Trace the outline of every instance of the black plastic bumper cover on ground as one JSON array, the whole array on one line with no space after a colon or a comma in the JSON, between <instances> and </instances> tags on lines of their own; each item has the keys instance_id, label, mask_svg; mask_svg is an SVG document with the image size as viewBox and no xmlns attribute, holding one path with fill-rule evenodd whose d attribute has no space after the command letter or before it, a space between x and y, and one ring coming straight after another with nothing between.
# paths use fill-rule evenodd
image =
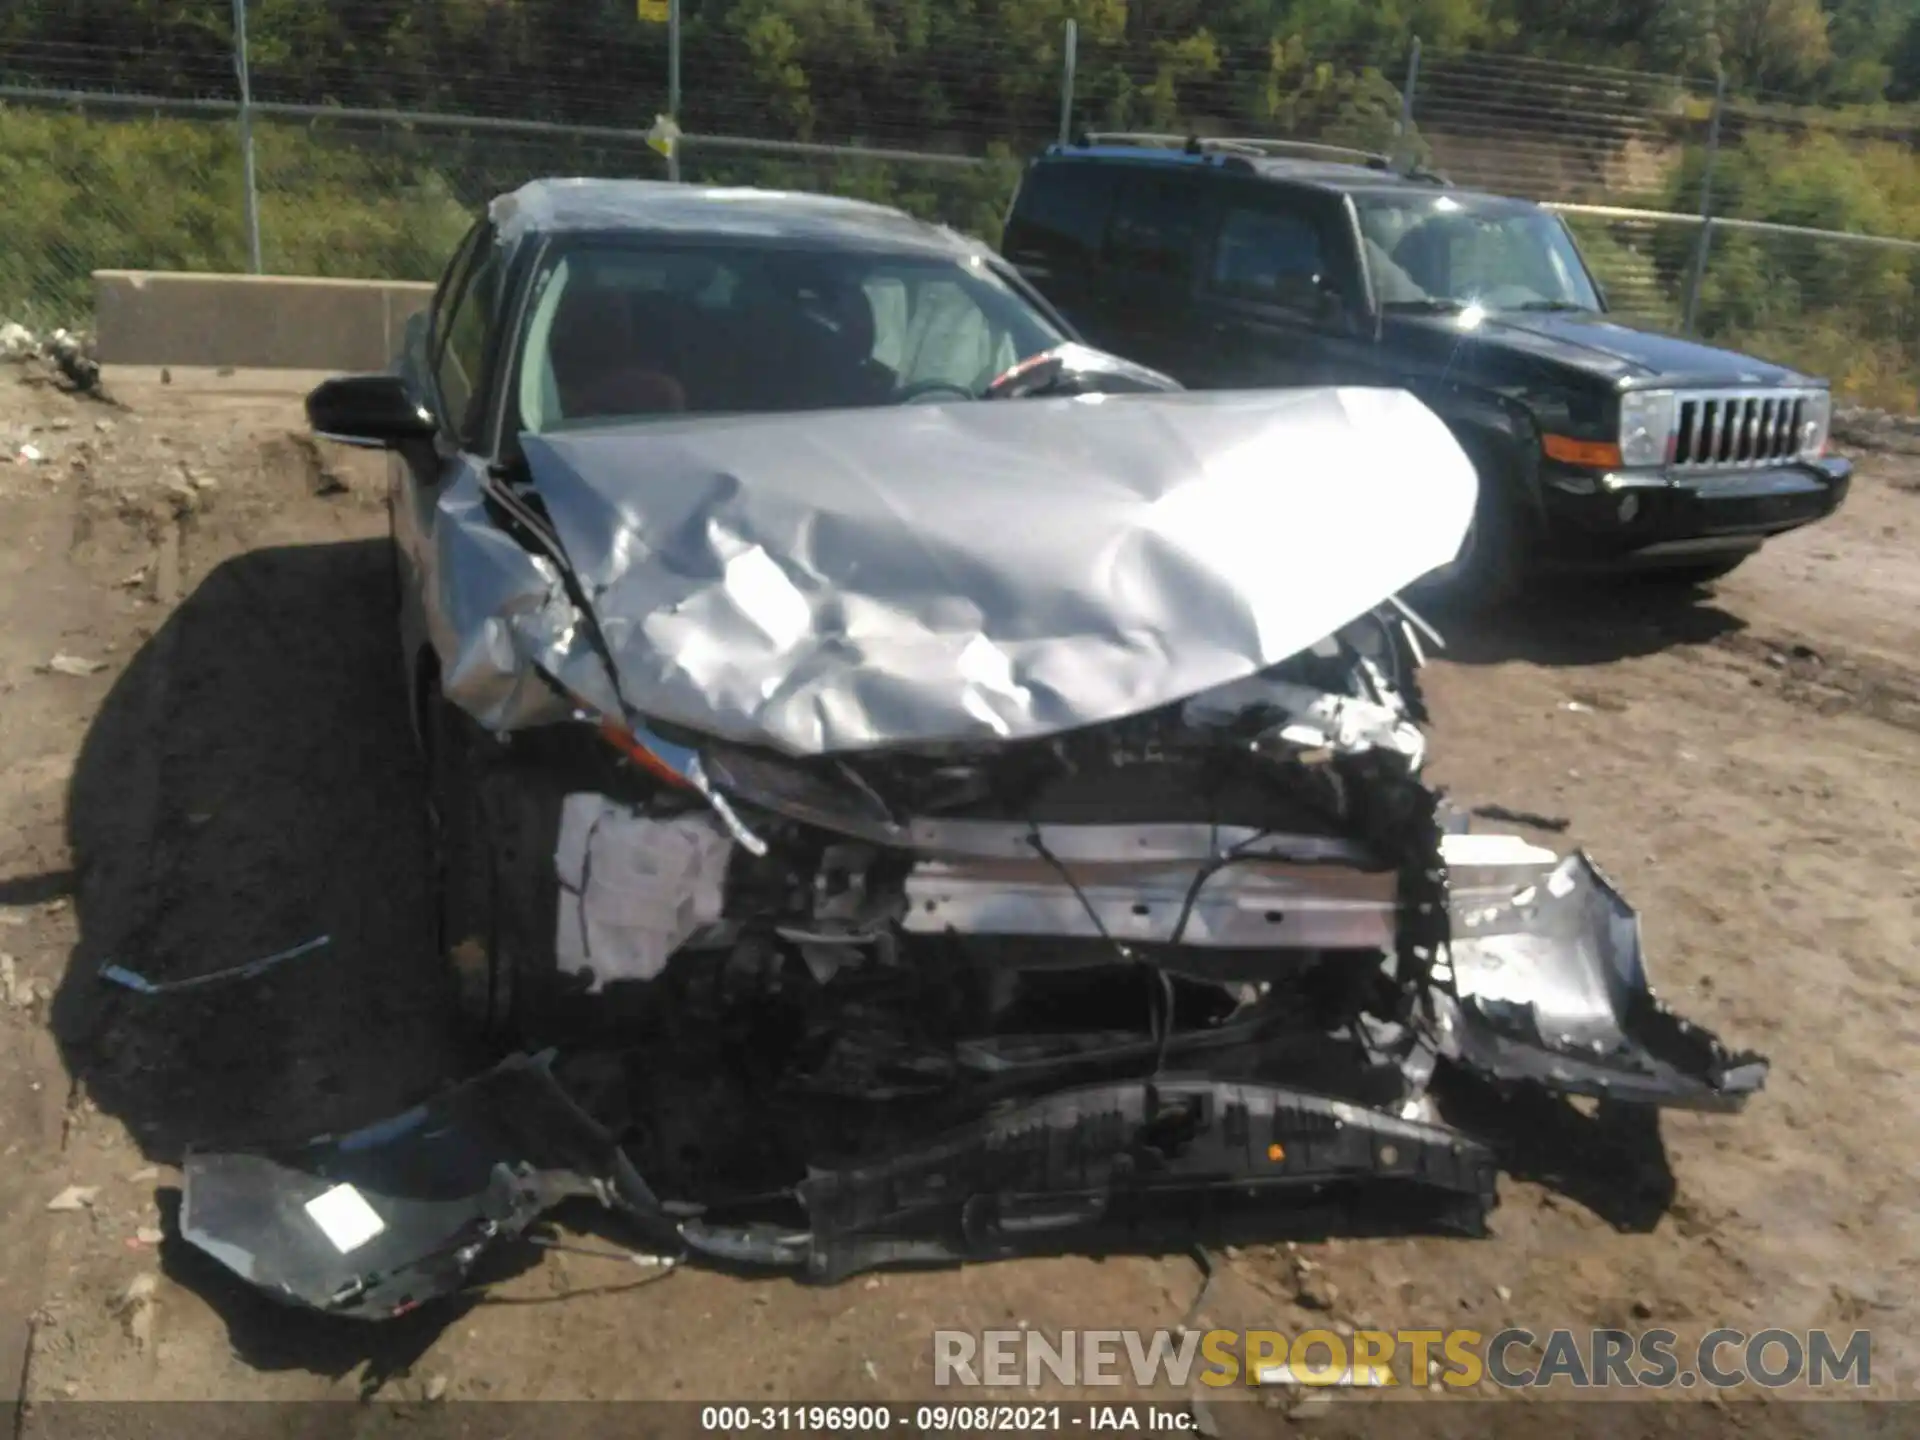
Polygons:
<instances>
[{"instance_id":1,"label":"black plastic bumper cover on ground","mask_svg":"<svg viewBox=\"0 0 1920 1440\"><path fill-rule=\"evenodd\" d=\"M686 1248L720 1261L797 1268L828 1282L883 1264L954 1262L1044 1251L1162 1248L1191 1232L1277 1235L1339 1217L1397 1229L1413 1225L1480 1233L1496 1195L1492 1154L1460 1134L1302 1092L1253 1082L1167 1078L1074 1089L1016 1107L869 1166L812 1173L793 1196L811 1220L806 1230L696 1218L678 1226ZM186 1162L182 1230L187 1240L276 1297L331 1313L379 1319L458 1291L486 1247L519 1236L538 1215L569 1197L595 1197L658 1236L672 1224L620 1152L550 1076L543 1059L520 1056L395 1120L346 1137L317 1140L285 1155L197 1154ZM380 1230L347 1250L308 1207L348 1185Z\"/></svg>"},{"instance_id":2,"label":"black plastic bumper cover on ground","mask_svg":"<svg viewBox=\"0 0 1920 1440\"><path fill-rule=\"evenodd\" d=\"M284 1154L191 1153L183 1165L182 1237L275 1298L336 1314L378 1319L390 1317L462 1287L473 1264L487 1247L519 1234L540 1215L567 1198L585 1197L640 1214L655 1212L653 1198L606 1131L577 1106L552 1077L547 1058L521 1055L452 1089L428 1104L346 1136L319 1138Z\"/></svg>"}]
</instances>

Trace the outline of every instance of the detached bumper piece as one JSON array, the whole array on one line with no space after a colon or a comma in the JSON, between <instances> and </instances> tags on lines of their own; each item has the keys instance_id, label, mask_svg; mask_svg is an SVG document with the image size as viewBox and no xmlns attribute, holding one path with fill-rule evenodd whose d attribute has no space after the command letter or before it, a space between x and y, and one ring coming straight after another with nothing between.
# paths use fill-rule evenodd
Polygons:
<instances>
[{"instance_id":1,"label":"detached bumper piece","mask_svg":"<svg viewBox=\"0 0 1920 1440\"><path fill-rule=\"evenodd\" d=\"M1436 996L1443 1017L1443 1054L1463 1068L1497 1082L1526 1082L1560 1093L1668 1107L1726 1111L1739 1109L1764 1084L1769 1062L1753 1052L1731 1052L1711 1033L1677 1016L1653 997L1644 970L1638 915L1582 852L1539 869L1537 880L1489 904L1456 903L1452 926L1452 986Z\"/></svg>"},{"instance_id":2,"label":"detached bumper piece","mask_svg":"<svg viewBox=\"0 0 1920 1440\"><path fill-rule=\"evenodd\" d=\"M1360 1222L1373 1230L1442 1229L1478 1237L1496 1200L1496 1163L1490 1151L1457 1133L1319 1096L1260 1083L1170 1079L1086 1087L1023 1104L875 1164L810 1174L795 1192L807 1225L727 1224L712 1215L682 1222L678 1232L689 1250L729 1263L797 1269L828 1283L883 1265L940 1264L1060 1251L1163 1250L1188 1234L1269 1239L1288 1232L1308 1236ZM670 1223L650 1192L602 1131L556 1085L542 1061L518 1056L430 1105L351 1136L314 1142L285 1157L226 1154L189 1157L182 1234L247 1281L284 1300L333 1314L380 1320L461 1290L482 1251L520 1233L544 1211L571 1197L589 1197L659 1228Z\"/></svg>"},{"instance_id":3,"label":"detached bumper piece","mask_svg":"<svg viewBox=\"0 0 1920 1440\"><path fill-rule=\"evenodd\" d=\"M560 1088L542 1057L519 1056L400 1116L345 1136L321 1138L284 1154L200 1153L185 1160L181 1228L185 1239L276 1299L329 1313L373 1320L393 1317L462 1288L483 1250L522 1233L538 1216L566 1199L585 1196L612 1208L648 1215L658 1213L651 1196L607 1133Z\"/></svg>"},{"instance_id":4,"label":"detached bumper piece","mask_svg":"<svg viewBox=\"0 0 1920 1440\"><path fill-rule=\"evenodd\" d=\"M704 1219L681 1227L690 1248L723 1260L791 1266L829 1284L879 1265L940 1264L1060 1251L1163 1249L1180 1233L1245 1234L1269 1241L1290 1230L1305 1235L1362 1219L1371 1227L1441 1228L1478 1236L1495 1201L1496 1167L1492 1152L1452 1131L1272 1084L1172 1078L1084 1087L1022 1104L877 1163L812 1174L798 1189L810 1223L804 1233L732 1228Z\"/></svg>"}]
</instances>

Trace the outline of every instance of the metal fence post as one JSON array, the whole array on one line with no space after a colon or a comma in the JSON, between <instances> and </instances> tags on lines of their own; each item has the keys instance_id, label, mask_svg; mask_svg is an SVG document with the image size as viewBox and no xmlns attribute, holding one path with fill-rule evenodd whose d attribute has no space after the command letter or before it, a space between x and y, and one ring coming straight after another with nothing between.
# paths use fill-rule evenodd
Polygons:
<instances>
[{"instance_id":1,"label":"metal fence post","mask_svg":"<svg viewBox=\"0 0 1920 1440\"><path fill-rule=\"evenodd\" d=\"M1076 85L1077 65L1077 43L1078 31L1077 20L1069 17L1064 24L1062 85L1060 102L1059 141L1062 145L1070 144Z\"/></svg>"},{"instance_id":2,"label":"metal fence post","mask_svg":"<svg viewBox=\"0 0 1920 1440\"><path fill-rule=\"evenodd\" d=\"M677 127L680 123L681 93L681 28L682 0L669 0L668 115ZM667 159L669 180L676 183L681 180L679 139L676 135Z\"/></svg>"},{"instance_id":3,"label":"metal fence post","mask_svg":"<svg viewBox=\"0 0 1920 1440\"><path fill-rule=\"evenodd\" d=\"M1401 97L1401 102L1396 137L1396 148L1403 148L1409 143L1413 130L1414 110L1421 55L1421 42L1417 36L1412 39Z\"/></svg>"},{"instance_id":4,"label":"metal fence post","mask_svg":"<svg viewBox=\"0 0 1920 1440\"><path fill-rule=\"evenodd\" d=\"M252 120L252 111L246 23L246 0L233 0L233 33L234 59L239 92L238 127L243 166L244 206L250 273L262 274L262 259L259 208Z\"/></svg>"},{"instance_id":5,"label":"metal fence post","mask_svg":"<svg viewBox=\"0 0 1920 1440\"><path fill-rule=\"evenodd\" d=\"M1701 226L1683 299L1683 329L1690 335L1695 334L1698 302L1706 271L1713 229L1713 178L1718 149L1726 82L1724 68L1717 71L1714 105L1711 114L1701 189L1700 208Z\"/></svg>"}]
</instances>

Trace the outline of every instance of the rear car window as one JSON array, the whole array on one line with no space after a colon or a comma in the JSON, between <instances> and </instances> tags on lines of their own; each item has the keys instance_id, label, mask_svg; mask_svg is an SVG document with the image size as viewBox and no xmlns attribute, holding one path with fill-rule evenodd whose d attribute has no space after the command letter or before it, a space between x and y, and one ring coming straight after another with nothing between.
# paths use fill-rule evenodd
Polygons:
<instances>
[{"instance_id":1,"label":"rear car window","mask_svg":"<svg viewBox=\"0 0 1920 1440\"><path fill-rule=\"evenodd\" d=\"M1088 265L1098 259L1116 188L1116 177L1111 168L1083 164L1042 162L1032 167L1021 185L1003 241L1003 253L1018 264Z\"/></svg>"},{"instance_id":2,"label":"rear car window","mask_svg":"<svg viewBox=\"0 0 1920 1440\"><path fill-rule=\"evenodd\" d=\"M1200 220L1199 192L1191 179L1179 175L1126 175L1117 195L1105 243L1105 259L1118 268L1175 280L1190 279Z\"/></svg>"}]
</instances>

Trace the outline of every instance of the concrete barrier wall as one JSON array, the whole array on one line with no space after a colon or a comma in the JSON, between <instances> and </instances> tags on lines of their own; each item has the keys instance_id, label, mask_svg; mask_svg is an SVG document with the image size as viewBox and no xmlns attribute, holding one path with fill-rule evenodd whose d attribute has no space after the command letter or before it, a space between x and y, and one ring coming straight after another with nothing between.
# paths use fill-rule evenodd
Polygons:
<instances>
[{"instance_id":1,"label":"concrete barrier wall","mask_svg":"<svg viewBox=\"0 0 1920 1440\"><path fill-rule=\"evenodd\" d=\"M408 318L428 307L434 286L425 283L228 274L102 270L94 272L96 340L102 363L336 371L385 370L396 354Z\"/></svg>"}]
</instances>

